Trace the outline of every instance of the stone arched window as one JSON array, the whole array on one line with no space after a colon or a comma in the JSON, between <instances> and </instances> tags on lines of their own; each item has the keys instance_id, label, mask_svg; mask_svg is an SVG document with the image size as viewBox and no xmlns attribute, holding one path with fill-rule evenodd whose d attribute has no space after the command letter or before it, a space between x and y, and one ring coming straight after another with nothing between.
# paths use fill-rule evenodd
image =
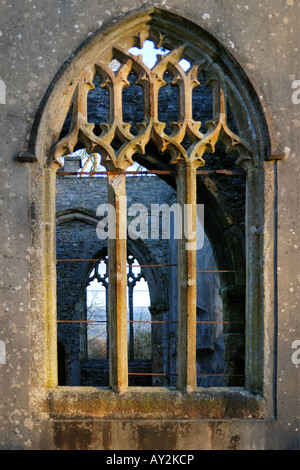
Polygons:
<instances>
[{"instance_id":1,"label":"stone arched window","mask_svg":"<svg viewBox=\"0 0 300 470\"><path fill-rule=\"evenodd\" d=\"M108 349L107 345L109 340L107 332L107 326L109 321L108 304L108 290L109 284L108 265L109 261L107 255L94 262L90 270L87 281L87 293L90 294L87 304L88 309L87 316L87 320L91 322L100 323L104 326L101 338L105 344L104 346L105 352L97 355L103 358L108 358ZM148 316L146 321L150 320L149 315L150 299L148 286L142 269L139 263L131 254L127 254L127 285L128 291L127 295L128 305L129 339L129 359L136 359L142 356L138 349L137 337L134 333L134 322L138 321L138 318L142 319L144 312L140 312L142 316L136 317L137 310L140 306L148 310ZM94 325L88 325L88 330L87 334L88 338L88 355L90 355L89 349L89 343L95 339L95 334L90 332ZM143 303L133 302L138 292L143 298ZM147 349L141 358L151 358L151 352ZM151 347L151 330L149 336L149 343L148 348ZM99 293L97 288L100 284L102 288ZM96 340L100 337L96 335Z\"/></svg>"},{"instance_id":2,"label":"stone arched window","mask_svg":"<svg viewBox=\"0 0 300 470\"><path fill-rule=\"evenodd\" d=\"M196 387L196 251L194 247L196 228L196 203L202 201L210 207L206 228L214 249L219 269L228 261L225 271L235 271L228 281L224 281L224 298L230 312L227 332L229 365L235 348L234 340L240 341L243 334L237 326L243 308L246 335L245 348L245 395L239 395L239 399L248 399L247 390L263 393L264 368L263 364L264 310L271 295L265 284L262 257L267 255L264 235L260 236L266 217L264 193L265 169L264 161L270 157L270 145L267 126L257 94L241 67L228 51L198 26L173 14L155 9L123 21L104 34L100 32L81 48L64 71L58 76L40 119L35 144L36 158L42 160L46 154L44 213L47 229L44 240L48 247L53 246L54 236L52 232L55 172L62 167L62 158L83 145L89 154L99 153L108 174L108 201L116 210L116 237L108 240L109 275L111 338L110 345L110 387L116 392L126 392L128 381L126 302L126 222L124 200L126 193L125 172L134 160L141 161L146 168L169 172L170 183L177 189L177 201L181 208L189 207L178 246L178 389L192 397ZM235 242L239 237L239 229L230 231L227 239L225 232L231 223L226 198L228 183L221 183L219 193L213 177L205 179L205 165L208 161L207 175L220 173L223 178L237 172L237 178L244 178L244 182L233 180L237 186L245 189L245 258L234 255L236 245L243 252L240 244ZM123 102L125 89L131 83L132 75L141 92L143 113L132 123L125 120ZM88 93L98 86L108 92L108 118L103 122L90 122L88 105ZM48 384L55 384L51 330L56 328L52 310L53 302L46 302L53 294L53 283L49 281L45 297L47 324L47 369ZM159 110L160 91L169 79L177 93L178 105L176 122L164 122ZM204 78L211 95L211 116L204 127L200 120L201 108L193 109L193 99ZM147 66L139 56L131 52L133 47L141 49L147 39L164 52L152 68ZM49 256L45 263L45 272L48 280L54 279L55 268ZM62 135L62 129L70 109L71 113L69 129ZM197 184L197 172L202 170L201 179ZM220 168L219 163L229 162L227 167ZM219 144L225 152L215 152ZM239 193L232 198L239 200ZM259 400L256 404L261 412Z\"/></svg>"},{"instance_id":3,"label":"stone arched window","mask_svg":"<svg viewBox=\"0 0 300 470\"><path fill-rule=\"evenodd\" d=\"M155 146L162 165L173 168L176 173L177 199L183 214L186 208L190 211L184 219L178 244L178 385L181 390L192 390L196 388L196 235L197 168L205 166L205 153L214 153L218 141L225 145L227 154L235 150L239 155L237 165L253 166L253 150L244 138L240 137L229 128L227 108L227 84L223 72L208 58L195 52L190 44L181 43L170 35L164 35L159 28L153 26L140 31L131 39L140 48L141 56L133 55L131 48L112 43L105 54L93 59L82 71L74 89L70 106L71 118L68 132L53 147L53 160L59 164L62 156L71 154L82 144L91 155L101 154L101 163L108 171L108 203L115 208L116 231L108 242L109 274L109 308L110 334L114 339L110 348L110 383L112 388L121 390L128 385L128 373L124 340L127 336L126 265L126 243L125 238L127 226L126 208L124 202L126 195L125 173L127 168L133 164L133 155L140 155L148 163L151 146ZM212 88L212 114L205 133L200 130L201 122L194 119L193 90L200 86L199 76L200 72L206 77L206 85ZM135 75L135 84L141 86L143 98L143 116L140 122L133 123L124 121L123 105L124 89L130 85L130 73ZM178 122L161 122L159 114L159 93L161 88L166 85L167 75L171 77L171 84L178 89ZM90 123L88 95L95 87L106 89L108 93L108 115ZM159 59L150 69L146 64L141 52L145 40L152 41L157 48L164 47L164 54L159 55ZM137 108L132 121L136 121Z\"/></svg>"}]
</instances>

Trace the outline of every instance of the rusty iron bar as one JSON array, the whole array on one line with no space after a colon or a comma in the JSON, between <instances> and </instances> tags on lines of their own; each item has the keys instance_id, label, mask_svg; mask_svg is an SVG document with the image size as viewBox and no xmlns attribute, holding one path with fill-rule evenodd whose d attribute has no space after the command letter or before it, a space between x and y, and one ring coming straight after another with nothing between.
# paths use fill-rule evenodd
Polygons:
<instances>
[{"instance_id":1,"label":"rusty iron bar","mask_svg":"<svg viewBox=\"0 0 300 470\"><path fill-rule=\"evenodd\" d=\"M244 377L244 375L242 374L196 374L197 377ZM132 375L155 376L176 376L179 374L168 373L170 374L160 373L130 373L129 371L128 375Z\"/></svg>"},{"instance_id":2,"label":"rusty iron bar","mask_svg":"<svg viewBox=\"0 0 300 470\"><path fill-rule=\"evenodd\" d=\"M145 264L137 265L131 264L133 265L127 265L127 267L175 267L178 265L176 264L165 264L149 265Z\"/></svg>"},{"instance_id":3,"label":"rusty iron bar","mask_svg":"<svg viewBox=\"0 0 300 470\"><path fill-rule=\"evenodd\" d=\"M57 172L57 176L82 175L104 175L118 173L112 170L108 172L106 171L95 171L79 172L81 171L75 172ZM197 170L195 174L220 174L231 175L244 174L245 171L220 169L221 170ZM178 173L173 170L148 170L144 171L125 171L124 174L135 174L133 175L142 174L158 174L175 175Z\"/></svg>"},{"instance_id":4,"label":"rusty iron bar","mask_svg":"<svg viewBox=\"0 0 300 470\"><path fill-rule=\"evenodd\" d=\"M125 266L128 267L170 267L174 267L178 265L176 264L152 264L154 265L145 264L137 265L133 264L129 265L131 264ZM78 262L97 261L101 261L102 259L103 258L99 258L93 259L95 258L89 259L81 259L75 258L77 259L58 259L55 261L60 262Z\"/></svg>"},{"instance_id":5,"label":"rusty iron bar","mask_svg":"<svg viewBox=\"0 0 300 470\"><path fill-rule=\"evenodd\" d=\"M126 267L173 267L177 267L177 264L145 264L137 265L134 264L130 265L126 265ZM81 259L75 258L77 259L58 259L55 261L60 262L86 262L97 261L101 261L102 258ZM197 270L196 273L226 273L243 272L242 270Z\"/></svg>"},{"instance_id":6,"label":"rusty iron bar","mask_svg":"<svg viewBox=\"0 0 300 470\"><path fill-rule=\"evenodd\" d=\"M230 273L235 272L244 272L241 270L197 270L196 273L227 273L232 272Z\"/></svg>"},{"instance_id":7,"label":"rusty iron bar","mask_svg":"<svg viewBox=\"0 0 300 470\"><path fill-rule=\"evenodd\" d=\"M57 320L57 323L107 323L107 321L93 320Z\"/></svg>"},{"instance_id":8,"label":"rusty iron bar","mask_svg":"<svg viewBox=\"0 0 300 470\"><path fill-rule=\"evenodd\" d=\"M82 172L79 170L76 172L57 172L58 177L59 176L78 175L105 175L109 174L110 175L117 174L120 172L112 170L108 171L92 171ZM176 172L175 171L167 170L149 170L145 171L124 171L123 174L172 174L176 174Z\"/></svg>"},{"instance_id":9,"label":"rusty iron bar","mask_svg":"<svg viewBox=\"0 0 300 470\"><path fill-rule=\"evenodd\" d=\"M103 320L104 321L98 320L57 320L57 323L107 323L107 321ZM175 321L160 321L156 320L152 321L153 320L141 321L129 320L126 322L131 323L145 323L172 324L176 324L179 322ZM197 324L244 324L244 322L228 321L196 321Z\"/></svg>"},{"instance_id":10,"label":"rusty iron bar","mask_svg":"<svg viewBox=\"0 0 300 470\"><path fill-rule=\"evenodd\" d=\"M150 323L169 324L176 324L179 322L177 321L160 321L156 320L152 321L150 320L146 321L138 321L130 320L127 322L132 323ZM244 322L226 321L196 321L197 324L227 324L231 323L238 324L244 324Z\"/></svg>"}]
</instances>

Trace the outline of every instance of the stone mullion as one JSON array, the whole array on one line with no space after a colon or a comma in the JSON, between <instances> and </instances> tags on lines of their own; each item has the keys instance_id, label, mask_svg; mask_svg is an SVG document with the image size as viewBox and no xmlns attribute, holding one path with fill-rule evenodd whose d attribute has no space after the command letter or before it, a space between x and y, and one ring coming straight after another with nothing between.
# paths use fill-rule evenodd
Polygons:
<instances>
[{"instance_id":1,"label":"stone mullion","mask_svg":"<svg viewBox=\"0 0 300 470\"><path fill-rule=\"evenodd\" d=\"M162 78L158 78L158 71L156 75L153 71L149 76L150 83L149 84L149 98L148 96L149 102L149 106L147 110L147 113L149 113L149 118L155 120L153 121L158 121L158 101L159 91L160 89L165 83ZM145 115L146 120L148 116ZM160 75L163 75L162 71Z\"/></svg>"},{"instance_id":2,"label":"stone mullion","mask_svg":"<svg viewBox=\"0 0 300 470\"><path fill-rule=\"evenodd\" d=\"M110 88L110 115L112 120L117 123L122 123L123 121L122 102L122 95L124 86L124 82L121 80L119 76L117 76L114 80L112 85Z\"/></svg>"},{"instance_id":3,"label":"stone mullion","mask_svg":"<svg viewBox=\"0 0 300 470\"><path fill-rule=\"evenodd\" d=\"M100 87L108 90L109 98L109 115L108 122L102 125L104 131L100 138L96 140L99 145L103 144L110 145L114 137L118 137L123 142L129 141L134 137L129 133L130 123L123 123L123 114L122 99L123 89L129 86L128 76L131 70L132 64L132 60L127 60L121 67L115 75L113 71L104 64L100 62L95 65L96 71L103 81ZM110 169L114 169L115 164L113 163L110 167ZM114 159L110 153L108 160ZM115 167L120 168L117 163ZM104 153L108 150L106 147Z\"/></svg>"},{"instance_id":4,"label":"stone mullion","mask_svg":"<svg viewBox=\"0 0 300 470\"><path fill-rule=\"evenodd\" d=\"M127 226L126 193L125 172L121 169L124 164L124 170L130 163L122 161L113 161L109 159L102 162L110 172L108 170L108 204L115 208L115 236L108 237L108 271L109 275L108 294L109 368L109 380L110 386L114 391L121 393L127 389L128 385L127 309L127 243L126 236ZM129 84L127 79L131 66L131 62L126 62L119 71L115 77L112 71L106 70L107 75L103 86L109 89L109 116L111 131L107 133L110 142L115 135L123 140L125 129L123 124L122 101L123 88ZM131 137L129 133L127 138Z\"/></svg>"},{"instance_id":5,"label":"stone mullion","mask_svg":"<svg viewBox=\"0 0 300 470\"><path fill-rule=\"evenodd\" d=\"M127 258L126 249L126 230L127 226L125 172L120 172L117 174L108 174L108 204L115 208L115 237L109 237L108 242L108 248L109 282L108 286L109 322L109 353L110 375L110 387L117 392L121 392L127 389L128 383L128 363L127 340L127 275L126 262Z\"/></svg>"},{"instance_id":6,"label":"stone mullion","mask_svg":"<svg viewBox=\"0 0 300 470\"><path fill-rule=\"evenodd\" d=\"M190 120L192 120L192 108L193 110L192 101L193 88L196 86L192 84L193 79L190 73L188 76L184 73L180 73L177 68L173 64L173 73L177 73L177 75L174 79L173 84L177 86L179 91L179 116L178 118L179 122L185 123Z\"/></svg>"},{"instance_id":7,"label":"stone mullion","mask_svg":"<svg viewBox=\"0 0 300 470\"><path fill-rule=\"evenodd\" d=\"M78 120L78 115L80 115L84 122L87 122L87 100L88 92L93 88L90 84L90 83L83 80L78 84L79 88L77 100L77 118Z\"/></svg>"},{"instance_id":8,"label":"stone mullion","mask_svg":"<svg viewBox=\"0 0 300 470\"><path fill-rule=\"evenodd\" d=\"M184 83L183 89L181 89L179 94L180 96L180 119L184 122L188 122L186 121L192 120L192 98L193 88L188 86L187 82L187 78L183 83Z\"/></svg>"},{"instance_id":9,"label":"stone mullion","mask_svg":"<svg viewBox=\"0 0 300 470\"><path fill-rule=\"evenodd\" d=\"M178 241L178 357L177 361L178 383L178 388L183 391L190 392L196 388L196 253L194 244L196 241L196 169L192 166L180 165L178 168L177 191L178 203L180 204L182 213L182 233Z\"/></svg>"}]
</instances>

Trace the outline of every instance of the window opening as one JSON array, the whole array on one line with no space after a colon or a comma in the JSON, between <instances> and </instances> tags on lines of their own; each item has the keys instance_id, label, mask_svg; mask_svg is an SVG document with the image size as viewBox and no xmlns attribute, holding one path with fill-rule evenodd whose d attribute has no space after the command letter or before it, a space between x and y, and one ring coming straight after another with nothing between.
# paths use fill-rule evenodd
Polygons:
<instances>
[{"instance_id":1,"label":"window opening","mask_svg":"<svg viewBox=\"0 0 300 470\"><path fill-rule=\"evenodd\" d=\"M61 385L66 385L66 361L65 348L63 344L62 344L59 340L57 344L58 350L58 384Z\"/></svg>"},{"instance_id":2,"label":"window opening","mask_svg":"<svg viewBox=\"0 0 300 470\"><path fill-rule=\"evenodd\" d=\"M93 86L91 90L89 90L87 97L87 112L88 122L93 122L95 125L93 131L95 135L101 135L101 124L106 123L109 118L109 96L108 92L102 85L101 78L96 74L93 81Z\"/></svg>"},{"instance_id":3,"label":"window opening","mask_svg":"<svg viewBox=\"0 0 300 470\"><path fill-rule=\"evenodd\" d=\"M236 162L236 157L227 157L237 151L239 163L252 162L252 153L247 143L229 128L232 114L228 111L226 89L224 78L216 66L201 59L198 63L194 52L188 49L185 57L183 44L169 49L170 39L163 47L163 34L149 31L150 40L142 41L139 48L130 48L127 52L117 45L112 48L111 58L107 65L99 61L83 71L72 105L72 119L69 130L54 147L54 158L57 162L61 157L65 160L83 144L84 162L77 175L97 176L105 173L108 181L108 200L116 209L118 230L125 227L122 202L126 194L125 178L132 168L134 174L151 172L150 167L154 174L165 175L177 189L177 202L181 208L189 205L193 208L191 218L187 218L184 237L177 242L178 258L172 266L177 266L178 297L177 304L178 318L173 322L177 324L178 337L169 329L169 343L175 342L176 371L160 375L177 376L177 387L183 390L193 390L207 376L239 376L243 374L223 374L224 363L216 365L221 374L203 372L200 356L208 358L207 350L212 348L211 335L217 342L223 331L220 325L233 323L230 319L224 322L220 316L210 317L202 307L196 308L196 285L194 281L199 273L228 273L237 271L228 269L198 270L195 250L185 249L189 234L194 232L197 187L208 187L218 200L216 178L237 174L239 179L243 173L227 162ZM128 268L125 264L126 242L119 243L122 238L118 232L116 238L108 243L108 265L118 267L118 272L112 267L109 276L110 281L105 289L110 289L111 295L109 305L106 296L105 310L115 341L107 341L114 346L109 355L110 363L110 386L119 391L127 386L128 380L124 340L126 328L125 308L129 310L129 323L134 316L134 309L130 307L137 282L134 275L128 282ZM99 87L106 89L108 94L109 110L107 122L99 122L97 113L88 112L83 104L93 95L89 91ZM130 122L124 119L126 112L122 108L126 88L139 85L143 99L143 106L133 113L141 112L141 116ZM212 117L206 122L205 129L199 120L202 115L200 107L195 105L197 98L195 91L199 86L204 76L209 90L205 111L212 107ZM166 91L165 84L176 87L178 99L177 115L172 116L172 109L161 103L160 90ZM129 327L129 357L135 357L134 329ZM129 297L129 306L123 302L126 297L124 288L132 289L130 282L135 283ZM227 343L231 341L235 330L230 327L227 333ZM218 168L223 158L227 158L225 170ZM235 354L225 352L231 365ZM140 159L144 161L146 170L136 162ZM123 279L123 284L115 281L116 275ZM225 293L226 306L231 294ZM104 285L101 275L96 281ZM207 163L208 169L199 170ZM162 263L156 267L169 266ZM123 286L126 275L127 286ZM155 323L159 321L152 321L152 331ZM63 171L57 175L65 176Z\"/></svg>"},{"instance_id":4,"label":"window opening","mask_svg":"<svg viewBox=\"0 0 300 470\"><path fill-rule=\"evenodd\" d=\"M178 91L177 87L173 85L173 77L167 70L163 77L165 84L159 91L158 98L158 110L159 108L158 117L159 121L166 122L166 126L164 131L167 135L171 135L173 133L172 126L172 122L178 122L179 110L178 95Z\"/></svg>"},{"instance_id":5,"label":"window opening","mask_svg":"<svg viewBox=\"0 0 300 470\"><path fill-rule=\"evenodd\" d=\"M138 124L142 122L144 113L143 108L143 93L141 87L137 83L137 77L132 71L128 77L128 87L124 88L122 95L123 107L123 118L124 122L131 124L130 132L134 135L138 135L139 131Z\"/></svg>"},{"instance_id":6,"label":"window opening","mask_svg":"<svg viewBox=\"0 0 300 470\"><path fill-rule=\"evenodd\" d=\"M137 260L132 255L128 255L127 262L128 310L129 336L129 359L151 359L151 328L133 324L135 323L151 322L151 316L149 311L150 299L148 285L141 268ZM90 324L87 329L88 345L88 357L101 359L108 358L107 337L108 310L107 306L108 288L109 281L108 276L108 256L95 263L88 278L87 293L87 320ZM100 327L94 323L101 323Z\"/></svg>"},{"instance_id":7,"label":"window opening","mask_svg":"<svg viewBox=\"0 0 300 470\"><path fill-rule=\"evenodd\" d=\"M128 305L128 346L129 374L135 375L136 370L142 373L150 373L152 369L151 315L149 310L150 302L149 288L139 263L132 255L128 255L127 260L127 283L128 293L127 297ZM108 257L106 256L97 262L94 262L88 278L88 283L86 288L87 332L87 360L92 359L98 360L94 364L94 371L98 369L96 377L93 382L92 377L88 377L87 362L85 363L84 368L85 383L97 385L103 383L105 374L107 374L108 344L108 287L109 283L108 272ZM143 383L151 386L151 380L139 380L135 377L130 377L129 381L131 385L138 385ZM102 375L101 380L98 378Z\"/></svg>"},{"instance_id":8,"label":"window opening","mask_svg":"<svg viewBox=\"0 0 300 470\"><path fill-rule=\"evenodd\" d=\"M156 48L154 42L149 40L146 40L143 45L141 49L137 47L133 47L129 49L129 52L134 55L141 55L143 63L149 68L152 69L155 65L156 64L158 59L161 56L168 54L171 50L160 47L161 48Z\"/></svg>"},{"instance_id":9,"label":"window opening","mask_svg":"<svg viewBox=\"0 0 300 470\"><path fill-rule=\"evenodd\" d=\"M108 278L107 265L107 256L104 261L103 258L92 270L89 276L86 292L87 327L87 357L93 359L108 359L108 320L107 297Z\"/></svg>"}]
</instances>

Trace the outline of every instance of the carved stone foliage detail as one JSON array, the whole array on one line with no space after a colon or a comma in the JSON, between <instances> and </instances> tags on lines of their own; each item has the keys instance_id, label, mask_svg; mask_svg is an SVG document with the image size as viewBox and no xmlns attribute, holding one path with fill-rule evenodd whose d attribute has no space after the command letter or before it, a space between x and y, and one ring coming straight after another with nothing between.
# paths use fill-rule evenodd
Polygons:
<instances>
[{"instance_id":1,"label":"carved stone foliage detail","mask_svg":"<svg viewBox=\"0 0 300 470\"><path fill-rule=\"evenodd\" d=\"M228 153L235 149L239 154L238 163L246 168L252 165L252 151L244 140L230 130L227 123L226 100L226 88L223 78L217 67L200 58L198 62L192 60L189 68L185 71L180 64L180 60L184 57L185 45L178 46L166 54L158 56L156 63L151 70L143 62L142 55L135 56L118 45L111 48L111 57L120 65L114 69L109 64L96 58L94 63L84 69L79 77L73 99L72 119L68 134L57 143L53 150L53 158L61 167L60 156L71 154L79 141L83 144L89 154L101 154L101 164L109 170L124 170L133 163L133 154L145 154L147 143L154 143L160 155L167 154L171 156L170 163L196 168L205 165L204 156L205 152L214 153L216 143L220 141L224 144ZM131 133L131 124L123 120L122 98L123 90L130 85L129 78L131 72L136 76L136 84L143 89L143 121L137 124L138 134ZM89 91L95 88L94 79L96 74L101 80L100 87L108 91L109 106L108 121L99 125L101 129L100 136L94 133L95 124L88 122L87 102ZM200 85L198 78L200 72L204 72L208 78L206 85L212 89L213 115L211 120L205 123L207 130L204 134L200 132L201 122L193 120L193 90ZM172 76L171 85L178 88L178 121L170 123L160 122L158 110L159 90L166 85L164 78L166 71ZM165 130L168 123L173 131L168 135ZM120 143L117 148L113 144L116 140ZM160 43L162 39L158 33Z\"/></svg>"}]
</instances>

